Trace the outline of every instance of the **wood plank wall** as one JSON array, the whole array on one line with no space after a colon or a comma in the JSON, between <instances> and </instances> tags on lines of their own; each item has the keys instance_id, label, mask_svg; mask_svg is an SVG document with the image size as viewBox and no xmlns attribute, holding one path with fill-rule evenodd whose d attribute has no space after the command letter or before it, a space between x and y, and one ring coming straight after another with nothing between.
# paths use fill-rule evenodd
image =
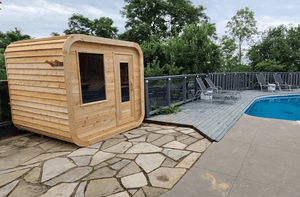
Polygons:
<instances>
[{"instance_id":1,"label":"wood plank wall","mask_svg":"<svg viewBox=\"0 0 300 197\"><path fill-rule=\"evenodd\" d=\"M8 46L5 52L6 64L12 113L12 120L17 127L25 129L60 139L72 142L70 133L65 85L64 70L63 66L54 67L49 64L45 63L45 60L54 60L63 61L62 50L64 43L68 36L62 36L60 37L55 37L42 39L22 41L16 42Z\"/></svg>"},{"instance_id":2,"label":"wood plank wall","mask_svg":"<svg viewBox=\"0 0 300 197\"><path fill-rule=\"evenodd\" d=\"M107 136L112 136L116 129L118 129L116 121L116 100L115 95L114 62L114 52L129 54L133 54L134 89L135 101L135 121L132 122L136 123L140 118L142 113L141 110L141 88L140 61L138 52L133 48L100 44L95 44L77 41L71 46L70 53L71 69L73 98L74 110L75 124L77 134L80 139L90 141L98 141L107 138ZM105 75L106 85L106 96L107 100L89 104L81 105L80 100L79 85L79 71L77 67L76 57L78 52L93 53L104 54Z\"/></svg>"}]
</instances>

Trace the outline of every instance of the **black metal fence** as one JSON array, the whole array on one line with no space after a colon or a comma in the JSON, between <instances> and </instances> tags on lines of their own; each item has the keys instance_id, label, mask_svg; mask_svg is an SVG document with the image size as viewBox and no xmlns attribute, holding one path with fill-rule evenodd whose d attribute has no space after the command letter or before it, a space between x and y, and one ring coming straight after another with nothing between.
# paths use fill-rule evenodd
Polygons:
<instances>
[{"instance_id":1,"label":"black metal fence","mask_svg":"<svg viewBox=\"0 0 300 197\"><path fill-rule=\"evenodd\" d=\"M178 105L191 101L193 98L193 94L197 91L198 87L195 81L195 77L208 77L212 80L215 85L227 90L249 90L254 89L256 82L257 82L256 77L257 72L253 72L249 73L219 73L199 74L185 75L169 76L146 78L144 79L145 91L145 117L148 118L155 113L156 109L160 107L167 107L171 105L171 104ZM282 80L292 85L300 85L300 72L296 72L290 73L285 72L279 73L277 71L276 73L281 75ZM267 82L274 83L273 75L275 72L266 72L262 73L265 77Z\"/></svg>"},{"instance_id":2,"label":"black metal fence","mask_svg":"<svg viewBox=\"0 0 300 197\"><path fill-rule=\"evenodd\" d=\"M222 87L222 89L233 90L249 90L254 89L254 86L257 81L256 80L255 71L250 73L219 73L199 74L183 75L169 76L146 78L144 79L145 91L145 117L147 118L154 114L158 107L169 107L172 103L175 105L180 105L187 102L191 101L193 99L193 95L198 89L197 83L194 81L198 77L209 77L217 87L218 86ZM7 81L0 81L0 125L7 121L10 121L11 115L10 111L8 90L7 85ZM279 73L277 72L285 82L292 85L296 85L300 86L300 72L296 72L290 73L285 72ZM266 72L262 73L265 77L267 82L274 83L273 76L274 72Z\"/></svg>"}]
</instances>

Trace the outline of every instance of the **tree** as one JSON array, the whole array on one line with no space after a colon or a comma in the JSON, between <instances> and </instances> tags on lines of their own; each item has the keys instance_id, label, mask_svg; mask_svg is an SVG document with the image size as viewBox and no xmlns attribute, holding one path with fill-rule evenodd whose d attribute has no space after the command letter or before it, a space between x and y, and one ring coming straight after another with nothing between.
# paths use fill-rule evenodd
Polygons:
<instances>
[{"instance_id":1,"label":"tree","mask_svg":"<svg viewBox=\"0 0 300 197\"><path fill-rule=\"evenodd\" d=\"M220 59L221 67L221 71L226 72L232 72L235 67L238 66L238 58L235 53L238 47L236 44L234 39L229 37L226 35L222 37L220 45L221 49L220 48L221 54L221 61Z\"/></svg>"},{"instance_id":2,"label":"tree","mask_svg":"<svg viewBox=\"0 0 300 197\"><path fill-rule=\"evenodd\" d=\"M2 49L0 49L0 80L5 80L7 79L6 74L5 65L4 50Z\"/></svg>"},{"instance_id":3,"label":"tree","mask_svg":"<svg viewBox=\"0 0 300 197\"><path fill-rule=\"evenodd\" d=\"M15 30L11 30L4 33L1 30L0 33L0 50L1 48L5 50L6 47L12 42L14 42L20 40L24 40L31 39L31 37L30 36L26 34L22 34L22 33L21 29L19 29L15 28Z\"/></svg>"},{"instance_id":4,"label":"tree","mask_svg":"<svg viewBox=\"0 0 300 197\"><path fill-rule=\"evenodd\" d=\"M150 35L155 34L160 36L166 32L167 30L165 17L166 13L166 3L161 0L125 0L125 3L129 4L124 6L120 13L122 17L126 17L127 19L125 27L128 30L123 34L118 37L122 39L136 42L140 44L144 41L150 41Z\"/></svg>"},{"instance_id":5,"label":"tree","mask_svg":"<svg viewBox=\"0 0 300 197\"><path fill-rule=\"evenodd\" d=\"M164 52L166 56L166 59L169 65L173 65L178 68L182 67L184 69L178 74L183 74L202 73L207 71L214 72L220 70L220 50L219 46L215 42L216 30L215 25L209 23L203 22L198 25L194 24L185 27L181 35L176 37L171 38L167 40L164 46Z\"/></svg>"},{"instance_id":6,"label":"tree","mask_svg":"<svg viewBox=\"0 0 300 197\"><path fill-rule=\"evenodd\" d=\"M1 0L0 3L1 4L2 4ZM1 11L1 7L0 9Z\"/></svg>"},{"instance_id":7,"label":"tree","mask_svg":"<svg viewBox=\"0 0 300 197\"><path fill-rule=\"evenodd\" d=\"M109 38L116 38L118 30L117 27L113 27L113 20L107 17L102 17L98 19L91 20L87 18L80 14L74 14L69 18L69 22L68 23L69 29L64 30L65 35L66 34L82 34L95 36Z\"/></svg>"},{"instance_id":8,"label":"tree","mask_svg":"<svg viewBox=\"0 0 300 197\"><path fill-rule=\"evenodd\" d=\"M261 36L261 40L257 41L251 48L248 52L247 55L250 61L250 65L252 66L255 71L270 71L270 70L278 72L282 71L287 72L300 71L300 46L299 42L300 36L300 24L296 27L287 27L283 25L274 28L270 28L264 32Z\"/></svg>"},{"instance_id":9,"label":"tree","mask_svg":"<svg viewBox=\"0 0 300 197\"><path fill-rule=\"evenodd\" d=\"M197 7L193 6L191 1L189 0L168 0L167 3L167 20L167 24L169 28L170 34L172 36L174 36L182 31L183 28L187 25L195 23L199 23L201 18L208 20L209 17L204 14L203 11L207 8L205 8L201 5Z\"/></svg>"},{"instance_id":10,"label":"tree","mask_svg":"<svg viewBox=\"0 0 300 197\"><path fill-rule=\"evenodd\" d=\"M51 37L60 36L60 34L56 32L52 32L50 35Z\"/></svg>"},{"instance_id":11,"label":"tree","mask_svg":"<svg viewBox=\"0 0 300 197\"><path fill-rule=\"evenodd\" d=\"M125 0L125 3L127 3L120 12L121 15L127 19L125 26L126 30L123 34L119 35L119 39L127 40L136 42L140 44L144 42L144 41L149 42L151 36L156 35L160 38L165 38L169 36L173 36L181 31L185 25L196 23L200 22L200 17L205 19L209 18L202 12L206 9L202 7L204 6L194 7L189 0Z\"/></svg>"},{"instance_id":12,"label":"tree","mask_svg":"<svg viewBox=\"0 0 300 197\"><path fill-rule=\"evenodd\" d=\"M234 15L228 23L227 22L226 28L230 28L229 29L226 33L230 33L228 34L233 37L238 43L238 47L239 55L238 53L239 62L240 66L242 64L241 59L242 55L241 48L242 44L246 39L248 42L252 35L254 35L258 33L257 31L256 22L254 18L254 12L250 11L248 7L244 9L238 10L235 16Z\"/></svg>"},{"instance_id":13,"label":"tree","mask_svg":"<svg viewBox=\"0 0 300 197\"><path fill-rule=\"evenodd\" d=\"M256 71L267 72L283 72L285 69L286 65L281 65L279 61L271 60L265 60L267 61L263 61L258 63L254 66L254 70Z\"/></svg>"}]
</instances>

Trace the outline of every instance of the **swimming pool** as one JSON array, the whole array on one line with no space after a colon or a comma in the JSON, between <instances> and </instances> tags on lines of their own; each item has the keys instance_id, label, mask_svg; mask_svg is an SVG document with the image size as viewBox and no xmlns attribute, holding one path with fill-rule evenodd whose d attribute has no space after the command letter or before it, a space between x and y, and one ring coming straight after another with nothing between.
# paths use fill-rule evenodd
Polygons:
<instances>
[{"instance_id":1,"label":"swimming pool","mask_svg":"<svg viewBox=\"0 0 300 197\"><path fill-rule=\"evenodd\" d=\"M245 111L246 114L253 116L261 117L266 118L280 119L285 120L300 121L300 95L285 95L283 96L271 96L259 98L254 101Z\"/></svg>"}]
</instances>

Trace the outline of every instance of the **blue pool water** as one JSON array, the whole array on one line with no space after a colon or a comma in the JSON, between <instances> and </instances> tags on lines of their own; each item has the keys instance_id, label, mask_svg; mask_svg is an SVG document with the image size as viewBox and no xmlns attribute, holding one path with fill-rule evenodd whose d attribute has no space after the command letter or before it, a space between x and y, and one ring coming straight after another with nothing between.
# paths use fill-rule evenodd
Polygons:
<instances>
[{"instance_id":1,"label":"blue pool water","mask_svg":"<svg viewBox=\"0 0 300 197\"><path fill-rule=\"evenodd\" d=\"M265 97L257 99L249 106L245 112L246 114L259 117L268 118L279 119L296 121L300 121L300 95L291 95L285 96L287 95L283 96L275 96Z\"/></svg>"}]
</instances>

